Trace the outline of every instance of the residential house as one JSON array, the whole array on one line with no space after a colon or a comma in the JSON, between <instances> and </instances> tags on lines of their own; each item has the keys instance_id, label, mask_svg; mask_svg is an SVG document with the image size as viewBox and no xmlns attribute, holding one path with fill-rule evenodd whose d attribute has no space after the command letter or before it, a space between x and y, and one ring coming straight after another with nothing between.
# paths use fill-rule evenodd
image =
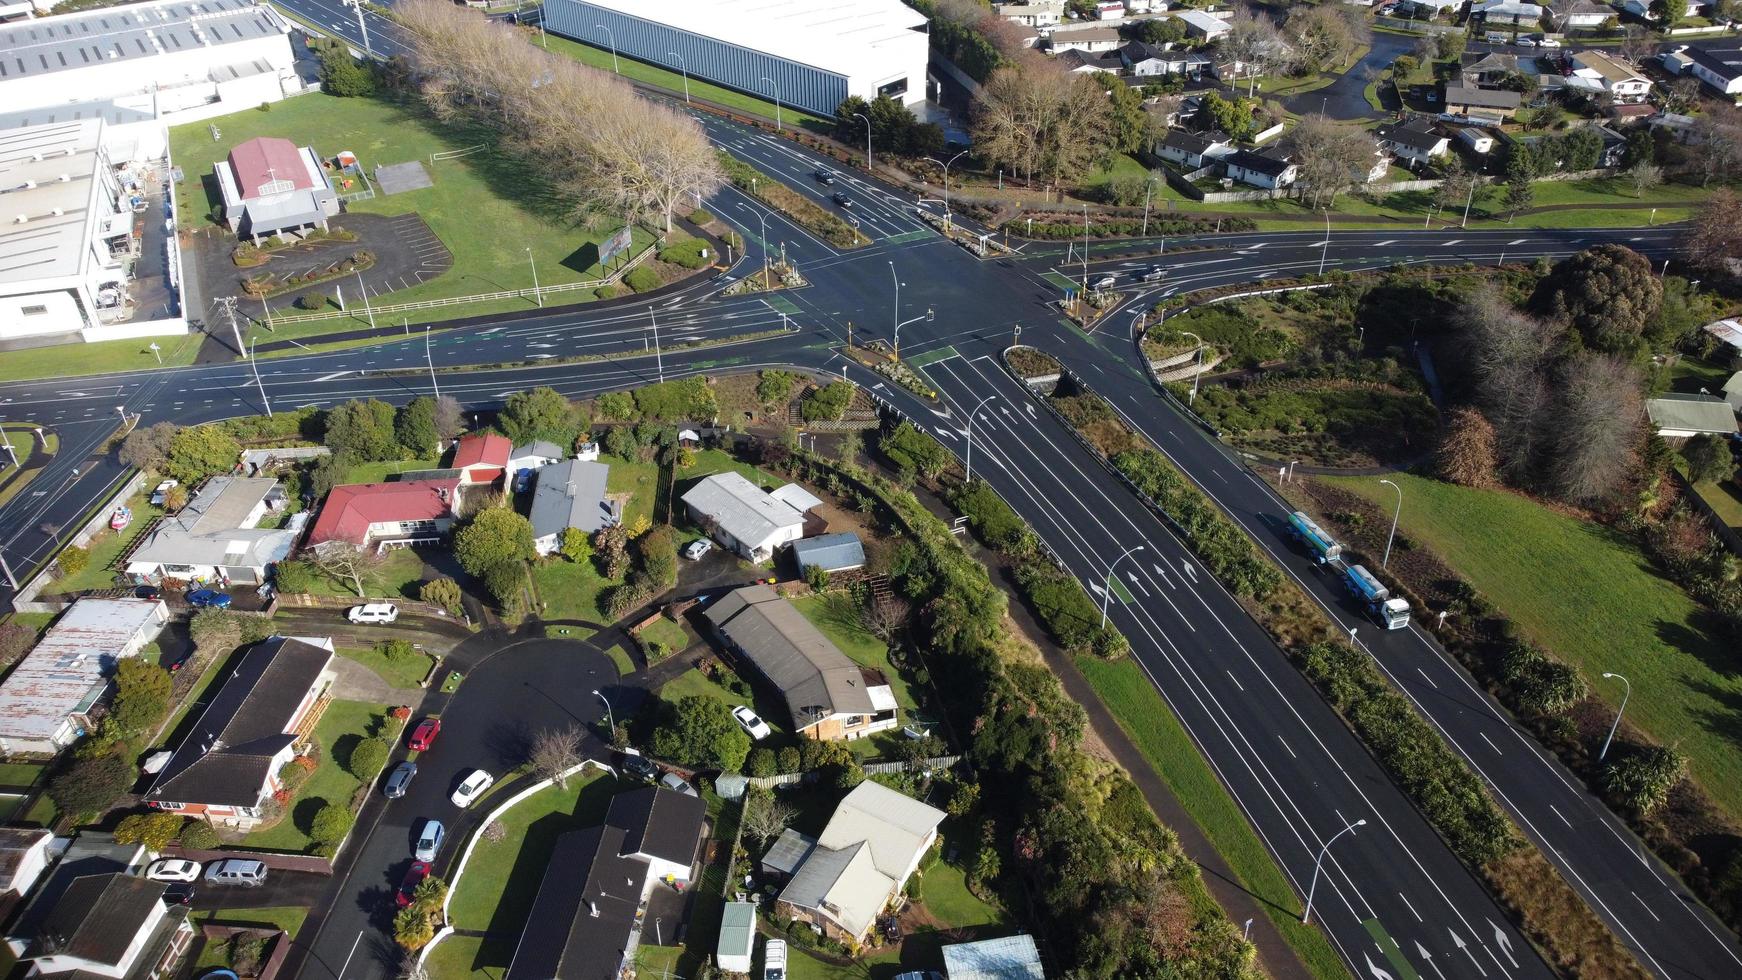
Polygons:
<instances>
[{"instance_id":1,"label":"residential house","mask_svg":"<svg viewBox=\"0 0 1742 980\"><path fill-rule=\"evenodd\" d=\"M457 476L441 480L413 480L383 483L334 486L321 507L306 543L312 549L332 541L341 541L358 547L379 549L441 542L456 520L459 483Z\"/></svg>"},{"instance_id":2,"label":"residential house","mask_svg":"<svg viewBox=\"0 0 1742 980\"><path fill-rule=\"evenodd\" d=\"M1728 347L1727 355L1732 360L1742 360L1742 320L1726 318L1702 326L1703 331L1710 334L1720 342Z\"/></svg>"},{"instance_id":3,"label":"residential house","mask_svg":"<svg viewBox=\"0 0 1742 980\"><path fill-rule=\"evenodd\" d=\"M707 530L709 536L725 547L752 561L768 561L775 549L804 535L805 514L764 491L738 473L729 471L704 478L686 492L681 498L692 521Z\"/></svg>"},{"instance_id":4,"label":"residential house","mask_svg":"<svg viewBox=\"0 0 1742 980\"><path fill-rule=\"evenodd\" d=\"M1462 85L1447 84L1444 89L1443 103L1446 112L1474 119L1509 119L1516 113L1521 104L1520 93L1506 90L1484 89Z\"/></svg>"},{"instance_id":5,"label":"residential house","mask_svg":"<svg viewBox=\"0 0 1742 980\"><path fill-rule=\"evenodd\" d=\"M555 444L544 440L535 440L526 444L512 448L506 468L509 473L517 476L524 470L536 471L563 460L567 455L563 449Z\"/></svg>"},{"instance_id":6,"label":"residential house","mask_svg":"<svg viewBox=\"0 0 1742 980\"><path fill-rule=\"evenodd\" d=\"M974 942L945 945L941 948L947 977L951 980L1045 980L1044 968L1033 938L1026 933Z\"/></svg>"},{"instance_id":7,"label":"residential house","mask_svg":"<svg viewBox=\"0 0 1742 980\"><path fill-rule=\"evenodd\" d=\"M0 683L0 754L52 754L71 744L91 727L93 711L109 692L112 676L121 660L136 655L161 632L170 615L161 600L130 598L80 598L69 607Z\"/></svg>"},{"instance_id":8,"label":"residential house","mask_svg":"<svg viewBox=\"0 0 1742 980\"><path fill-rule=\"evenodd\" d=\"M15 958L24 955L41 932L45 921L52 914L73 882L88 876L118 874L133 876L141 874L152 857L142 843L118 844L109 832L85 830L75 832L71 840L59 839L50 848L59 848L59 857L38 880L35 890L5 931L5 945Z\"/></svg>"},{"instance_id":9,"label":"residential house","mask_svg":"<svg viewBox=\"0 0 1742 980\"><path fill-rule=\"evenodd\" d=\"M1733 374L1726 382L1722 389L1726 402L1731 406L1733 411L1742 412L1742 370Z\"/></svg>"},{"instance_id":10,"label":"residential house","mask_svg":"<svg viewBox=\"0 0 1742 980\"><path fill-rule=\"evenodd\" d=\"M37 921L34 933L27 936L20 959L29 964L28 977L79 980L106 978L113 980L157 980L177 965L194 937L185 906L169 906L162 900L167 884L119 873L84 875L73 880Z\"/></svg>"},{"instance_id":11,"label":"residential house","mask_svg":"<svg viewBox=\"0 0 1742 980\"><path fill-rule=\"evenodd\" d=\"M1656 107L1648 103L1634 104L1624 104L1614 103L1604 108L1604 113L1614 126L1632 127L1646 122L1657 113Z\"/></svg>"},{"instance_id":12,"label":"residential house","mask_svg":"<svg viewBox=\"0 0 1742 980\"><path fill-rule=\"evenodd\" d=\"M1658 435L1667 438L1684 438L1703 434L1734 435L1738 432L1737 413L1725 399L1709 395L1672 393L1648 401L1646 405L1648 416Z\"/></svg>"},{"instance_id":13,"label":"residential house","mask_svg":"<svg viewBox=\"0 0 1742 980\"><path fill-rule=\"evenodd\" d=\"M1264 189L1280 189L1292 186L1298 176L1298 166L1289 160L1276 155L1239 149L1221 159L1228 177L1236 181Z\"/></svg>"},{"instance_id":14,"label":"residential house","mask_svg":"<svg viewBox=\"0 0 1742 980\"><path fill-rule=\"evenodd\" d=\"M1123 0L1101 0L1095 4L1096 20L1107 21L1120 20L1125 16L1126 10Z\"/></svg>"},{"instance_id":15,"label":"residential house","mask_svg":"<svg viewBox=\"0 0 1742 980\"><path fill-rule=\"evenodd\" d=\"M1647 21L1655 21L1660 18L1650 10L1652 0L1623 0L1619 9ZM1686 0L1684 17L1692 17L1698 15L1703 6L1700 0Z\"/></svg>"},{"instance_id":16,"label":"residential house","mask_svg":"<svg viewBox=\"0 0 1742 980\"><path fill-rule=\"evenodd\" d=\"M1188 36L1208 40L1214 40L1228 33L1230 29L1228 21L1201 10L1186 10L1173 15L1185 22Z\"/></svg>"},{"instance_id":17,"label":"residential house","mask_svg":"<svg viewBox=\"0 0 1742 980\"><path fill-rule=\"evenodd\" d=\"M1399 0L1398 13L1414 15L1424 19L1430 19L1445 14L1455 14L1457 10L1463 6L1464 0Z\"/></svg>"},{"instance_id":18,"label":"residential house","mask_svg":"<svg viewBox=\"0 0 1742 980\"><path fill-rule=\"evenodd\" d=\"M1625 103L1636 103L1644 101L1653 83L1632 66L1613 55L1598 50L1586 50L1574 53L1571 57L1575 74L1597 80L1615 101Z\"/></svg>"},{"instance_id":19,"label":"residential house","mask_svg":"<svg viewBox=\"0 0 1742 980\"><path fill-rule=\"evenodd\" d=\"M1219 131L1196 133L1181 129L1169 129L1153 145L1152 152L1158 158L1177 165L1183 170L1194 171L1232 154L1236 151L1232 138Z\"/></svg>"},{"instance_id":20,"label":"residential house","mask_svg":"<svg viewBox=\"0 0 1742 980\"><path fill-rule=\"evenodd\" d=\"M660 853L694 855L701 841L703 801L655 786L614 797L604 825L567 833L556 839L546 870L503 980L619 980L639 943L643 923L641 912L668 865L653 863L642 849L655 846ZM647 793L658 799L654 804L619 803L624 795L645 799Z\"/></svg>"},{"instance_id":21,"label":"residential house","mask_svg":"<svg viewBox=\"0 0 1742 980\"><path fill-rule=\"evenodd\" d=\"M1088 53L1096 53L1114 51L1126 42L1115 27L1093 27L1077 29L1061 29L1053 31L1049 40L1049 50L1055 55L1072 50L1079 50Z\"/></svg>"},{"instance_id":22,"label":"residential house","mask_svg":"<svg viewBox=\"0 0 1742 980\"><path fill-rule=\"evenodd\" d=\"M539 469L529 517L533 532L535 549L540 555L548 555L559 549L564 531L574 529L590 534L606 526L621 523L620 503L607 498L609 466L603 463L567 460Z\"/></svg>"},{"instance_id":23,"label":"residential house","mask_svg":"<svg viewBox=\"0 0 1742 980\"><path fill-rule=\"evenodd\" d=\"M738 588L705 607L703 613L727 650L756 669L780 694L790 714L793 730L802 736L822 740L851 740L899 726L897 704L887 679L880 672L852 661L793 605L765 584Z\"/></svg>"},{"instance_id":24,"label":"residential house","mask_svg":"<svg viewBox=\"0 0 1742 980\"><path fill-rule=\"evenodd\" d=\"M65 849L67 842L62 840L60 848L55 847L56 838L50 830L42 828L0 827L0 919L4 918L15 904L23 898L47 869L52 858Z\"/></svg>"},{"instance_id":25,"label":"residential house","mask_svg":"<svg viewBox=\"0 0 1742 980\"><path fill-rule=\"evenodd\" d=\"M1054 60L1070 73L1077 74L1107 73L1117 75L1123 70L1124 66L1118 51L1105 51L1093 53L1077 49L1068 49L1056 55Z\"/></svg>"},{"instance_id":26,"label":"residential house","mask_svg":"<svg viewBox=\"0 0 1742 980\"><path fill-rule=\"evenodd\" d=\"M148 807L205 819L214 825L249 831L261 821L264 805L281 789L280 770L300 753L330 699L328 695L335 678L332 639L273 636L251 647L142 797Z\"/></svg>"},{"instance_id":27,"label":"residential house","mask_svg":"<svg viewBox=\"0 0 1742 980\"><path fill-rule=\"evenodd\" d=\"M656 786L647 786L620 793L611 799L605 823L625 831L620 855L645 862L650 878L685 883L691 880L706 815L706 804L701 798Z\"/></svg>"},{"instance_id":28,"label":"residential house","mask_svg":"<svg viewBox=\"0 0 1742 980\"><path fill-rule=\"evenodd\" d=\"M468 488L491 487L502 480L507 470L513 449L511 441L504 436L493 433L473 433L462 436L456 443L450 468L459 472L459 490L464 496Z\"/></svg>"},{"instance_id":29,"label":"residential house","mask_svg":"<svg viewBox=\"0 0 1742 980\"><path fill-rule=\"evenodd\" d=\"M879 915L901 891L937 838L937 828L945 813L873 781L865 781L848 793L836 808L813 848L777 897L778 912L821 928L826 937L855 944L866 937Z\"/></svg>"},{"instance_id":30,"label":"residential house","mask_svg":"<svg viewBox=\"0 0 1742 980\"><path fill-rule=\"evenodd\" d=\"M1689 61L1688 70L1705 84L1725 95L1742 94L1742 38L1731 37L1688 44L1677 52Z\"/></svg>"},{"instance_id":31,"label":"residential house","mask_svg":"<svg viewBox=\"0 0 1742 980\"><path fill-rule=\"evenodd\" d=\"M1606 4L1591 2L1587 0L1580 0L1562 15L1560 26L1561 30L1588 29L1599 28L1617 16L1614 8Z\"/></svg>"},{"instance_id":32,"label":"residential house","mask_svg":"<svg viewBox=\"0 0 1742 980\"><path fill-rule=\"evenodd\" d=\"M760 863L762 873L783 882L790 879L816 846L816 839L788 827L784 830L764 855Z\"/></svg>"},{"instance_id":33,"label":"residential house","mask_svg":"<svg viewBox=\"0 0 1742 980\"><path fill-rule=\"evenodd\" d=\"M866 556L858 535L848 532L840 532L800 540L792 545L793 558L802 577L814 567L826 573L846 572L863 568L866 563Z\"/></svg>"},{"instance_id":34,"label":"residential house","mask_svg":"<svg viewBox=\"0 0 1742 980\"><path fill-rule=\"evenodd\" d=\"M1439 132L1433 122L1426 119L1416 118L1400 124L1380 126L1375 132L1381 148L1396 157L1399 161L1412 168L1418 168L1448 153L1449 138Z\"/></svg>"},{"instance_id":35,"label":"residential house","mask_svg":"<svg viewBox=\"0 0 1742 980\"><path fill-rule=\"evenodd\" d=\"M1065 5L1063 0L1033 0L1033 2L1018 4L1007 4L997 9L998 15L1005 19L1026 27L1037 28L1052 27L1062 22Z\"/></svg>"},{"instance_id":36,"label":"residential house","mask_svg":"<svg viewBox=\"0 0 1742 980\"><path fill-rule=\"evenodd\" d=\"M1199 51L1185 49L1170 49L1133 40L1119 50L1123 67L1134 76L1140 78L1170 76L1181 76L1191 80L1198 80L1213 72L1215 60Z\"/></svg>"},{"instance_id":37,"label":"residential house","mask_svg":"<svg viewBox=\"0 0 1742 980\"><path fill-rule=\"evenodd\" d=\"M1486 53L1470 52L1461 57L1460 75L1465 83L1478 86L1495 87L1500 85L1510 76L1523 73L1536 74L1531 59L1508 53L1491 51Z\"/></svg>"},{"instance_id":38,"label":"residential house","mask_svg":"<svg viewBox=\"0 0 1742 980\"><path fill-rule=\"evenodd\" d=\"M277 529L256 527L267 515L282 512L288 499L285 489L275 479L218 476L207 481L180 512L164 517L145 533L142 542L127 560L125 571L134 583L160 584L166 579L190 585L253 586L266 582L269 567L289 555L300 529Z\"/></svg>"},{"instance_id":39,"label":"residential house","mask_svg":"<svg viewBox=\"0 0 1742 980\"><path fill-rule=\"evenodd\" d=\"M1488 26L1504 25L1525 26L1535 27L1541 21L1545 12L1545 8L1536 4L1519 2L1515 0L1479 0L1471 5L1471 17L1481 17Z\"/></svg>"}]
</instances>

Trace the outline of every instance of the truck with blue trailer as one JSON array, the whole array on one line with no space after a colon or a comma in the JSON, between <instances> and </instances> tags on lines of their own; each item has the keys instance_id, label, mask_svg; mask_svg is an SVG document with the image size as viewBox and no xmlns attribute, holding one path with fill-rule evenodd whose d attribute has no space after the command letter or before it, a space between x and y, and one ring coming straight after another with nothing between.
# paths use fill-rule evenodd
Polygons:
<instances>
[{"instance_id":1,"label":"truck with blue trailer","mask_svg":"<svg viewBox=\"0 0 1742 980\"><path fill-rule=\"evenodd\" d=\"M1389 591L1380 581L1361 565L1349 565L1338 560L1334 564L1341 576L1345 587L1360 602L1370 618L1387 629L1401 629L1409 624L1410 610L1407 600L1390 596Z\"/></svg>"},{"instance_id":2,"label":"truck with blue trailer","mask_svg":"<svg viewBox=\"0 0 1742 980\"><path fill-rule=\"evenodd\" d=\"M1289 524L1293 537L1298 541L1311 553L1318 564L1324 564L1338 559L1341 553L1341 545L1333 539L1303 511L1295 511L1289 517Z\"/></svg>"}]
</instances>

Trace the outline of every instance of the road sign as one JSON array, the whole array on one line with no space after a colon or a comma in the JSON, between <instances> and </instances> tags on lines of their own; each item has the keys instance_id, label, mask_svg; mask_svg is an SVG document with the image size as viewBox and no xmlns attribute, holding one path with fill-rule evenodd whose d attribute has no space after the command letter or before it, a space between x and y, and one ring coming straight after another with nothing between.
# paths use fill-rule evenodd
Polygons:
<instances>
[{"instance_id":1,"label":"road sign","mask_svg":"<svg viewBox=\"0 0 1742 980\"><path fill-rule=\"evenodd\" d=\"M631 242L631 230L629 226L625 226L603 241L599 246L601 264L607 264L630 248Z\"/></svg>"}]
</instances>

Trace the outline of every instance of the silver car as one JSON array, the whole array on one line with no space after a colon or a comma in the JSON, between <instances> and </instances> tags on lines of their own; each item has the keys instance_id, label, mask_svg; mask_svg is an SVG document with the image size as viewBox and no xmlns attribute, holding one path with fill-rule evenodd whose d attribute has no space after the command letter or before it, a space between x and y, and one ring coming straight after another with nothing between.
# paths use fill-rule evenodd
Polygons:
<instances>
[{"instance_id":1,"label":"silver car","mask_svg":"<svg viewBox=\"0 0 1742 980\"><path fill-rule=\"evenodd\" d=\"M383 795L390 799L399 799L405 795L410 784L417 772L416 762L404 761L395 768L383 786Z\"/></svg>"}]
</instances>

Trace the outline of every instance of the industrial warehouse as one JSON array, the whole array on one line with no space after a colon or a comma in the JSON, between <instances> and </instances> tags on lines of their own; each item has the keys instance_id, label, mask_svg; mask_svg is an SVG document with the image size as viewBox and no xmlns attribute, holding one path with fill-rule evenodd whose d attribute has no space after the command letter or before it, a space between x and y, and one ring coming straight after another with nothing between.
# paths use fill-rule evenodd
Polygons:
<instances>
[{"instance_id":1,"label":"industrial warehouse","mask_svg":"<svg viewBox=\"0 0 1742 980\"><path fill-rule=\"evenodd\" d=\"M547 30L584 43L826 117L849 95L872 99L883 94L910 105L926 100L927 42L924 15L897 0L722 0L709 3L649 4L642 0L551 0L544 6Z\"/></svg>"}]
</instances>

